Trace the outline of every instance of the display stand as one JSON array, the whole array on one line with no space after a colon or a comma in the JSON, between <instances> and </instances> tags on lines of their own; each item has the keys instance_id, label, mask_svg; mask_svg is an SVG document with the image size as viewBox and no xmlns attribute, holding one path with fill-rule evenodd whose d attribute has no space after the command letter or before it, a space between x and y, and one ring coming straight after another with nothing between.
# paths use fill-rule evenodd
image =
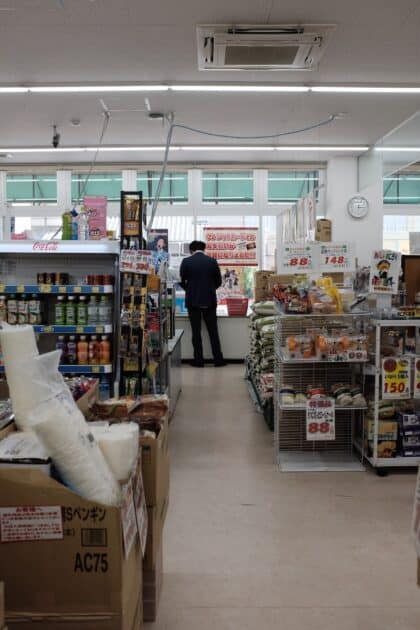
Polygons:
<instances>
[{"instance_id":1,"label":"display stand","mask_svg":"<svg viewBox=\"0 0 420 630\"><path fill-rule=\"evenodd\" d=\"M280 391L282 387L289 386L300 392L305 393L308 387L321 385L327 393L336 382L360 386L363 392L363 374L361 366L364 360L346 360L334 361L318 359L292 358L286 356L284 351L289 337L309 334L310 330L321 329L328 334L347 327L366 332L370 314L304 315L284 315L278 304L278 322L275 337L275 396L274 400L275 436L275 458L283 472L332 471L363 471L364 467L355 454L353 446L356 418L362 418L366 407L344 406L335 405L335 438L326 440L307 440L306 404L283 405Z\"/></svg>"}]
</instances>

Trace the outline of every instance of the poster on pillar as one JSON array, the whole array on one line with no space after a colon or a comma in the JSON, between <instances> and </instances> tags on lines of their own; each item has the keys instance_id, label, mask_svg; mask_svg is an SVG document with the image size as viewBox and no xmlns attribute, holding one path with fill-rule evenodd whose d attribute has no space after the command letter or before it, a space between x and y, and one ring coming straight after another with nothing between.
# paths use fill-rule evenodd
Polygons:
<instances>
[{"instance_id":1,"label":"poster on pillar","mask_svg":"<svg viewBox=\"0 0 420 630\"><path fill-rule=\"evenodd\" d=\"M399 278L401 267L401 253L383 249L374 251L371 259L370 270L370 292L378 294L387 295L398 294L398 288Z\"/></svg>"},{"instance_id":2,"label":"poster on pillar","mask_svg":"<svg viewBox=\"0 0 420 630\"><path fill-rule=\"evenodd\" d=\"M258 261L257 248L258 228L248 227L227 228L223 227L205 227L203 231L206 244L206 253L217 260L220 265L228 265L233 267L252 266L258 266Z\"/></svg>"}]
</instances>

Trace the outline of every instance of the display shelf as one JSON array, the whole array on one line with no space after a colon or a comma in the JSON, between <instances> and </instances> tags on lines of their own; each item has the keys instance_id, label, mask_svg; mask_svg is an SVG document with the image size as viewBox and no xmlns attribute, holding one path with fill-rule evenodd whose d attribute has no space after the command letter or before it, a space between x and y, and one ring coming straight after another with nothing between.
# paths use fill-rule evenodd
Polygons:
<instances>
[{"instance_id":1,"label":"display shelf","mask_svg":"<svg viewBox=\"0 0 420 630\"><path fill-rule=\"evenodd\" d=\"M42 334L111 334L113 330L112 323L107 325L87 325L83 326L75 325L35 325L33 326L35 333Z\"/></svg>"},{"instance_id":2,"label":"display shelf","mask_svg":"<svg viewBox=\"0 0 420 630\"><path fill-rule=\"evenodd\" d=\"M82 374L108 374L112 372L112 364L96 365L67 365L63 364L58 367L59 372L63 373ZM0 369L0 373L5 373L5 366L1 364Z\"/></svg>"},{"instance_id":3,"label":"display shelf","mask_svg":"<svg viewBox=\"0 0 420 630\"><path fill-rule=\"evenodd\" d=\"M10 285L0 284L0 294L19 294L23 293L30 294L50 294L54 295L58 294L62 295L69 294L113 294L113 285L60 285L42 284L28 285L24 284Z\"/></svg>"}]
</instances>

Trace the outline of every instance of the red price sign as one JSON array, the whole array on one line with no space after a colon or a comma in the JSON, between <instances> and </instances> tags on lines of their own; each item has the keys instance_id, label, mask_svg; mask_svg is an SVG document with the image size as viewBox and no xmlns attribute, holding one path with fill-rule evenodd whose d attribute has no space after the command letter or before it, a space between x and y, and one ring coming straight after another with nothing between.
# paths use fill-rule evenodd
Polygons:
<instances>
[{"instance_id":1,"label":"red price sign","mask_svg":"<svg viewBox=\"0 0 420 630\"><path fill-rule=\"evenodd\" d=\"M306 410L306 439L310 441L314 441L335 440L335 403L334 399L327 398L325 399L314 399L308 400Z\"/></svg>"}]
</instances>

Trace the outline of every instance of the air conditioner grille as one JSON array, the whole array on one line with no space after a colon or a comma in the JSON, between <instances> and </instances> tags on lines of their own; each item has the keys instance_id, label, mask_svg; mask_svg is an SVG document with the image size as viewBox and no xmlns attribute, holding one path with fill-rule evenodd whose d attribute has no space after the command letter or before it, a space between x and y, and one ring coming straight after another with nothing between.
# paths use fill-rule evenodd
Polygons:
<instances>
[{"instance_id":1,"label":"air conditioner grille","mask_svg":"<svg viewBox=\"0 0 420 630\"><path fill-rule=\"evenodd\" d=\"M259 46L231 46L227 45L225 51L225 63L230 66L253 66L292 65L300 48L297 46L281 46L277 47Z\"/></svg>"}]
</instances>

